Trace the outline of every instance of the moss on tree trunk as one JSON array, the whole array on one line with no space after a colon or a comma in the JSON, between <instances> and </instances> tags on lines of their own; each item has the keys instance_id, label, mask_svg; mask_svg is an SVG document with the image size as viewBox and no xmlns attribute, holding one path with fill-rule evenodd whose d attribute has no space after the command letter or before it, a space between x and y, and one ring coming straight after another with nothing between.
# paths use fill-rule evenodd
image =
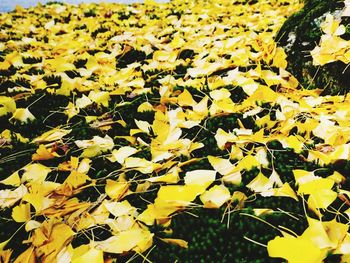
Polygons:
<instances>
[{"instance_id":1,"label":"moss on tree trunk","mask_svg":"<svg viewBox=\"0 0 350 263\"><path fill-rule=\"evenodd\" d=\"M323 89L323 94L330 94L334 95L347 93L350 89L350 71L345 64L339 61L327 64L323 66L313 66L310 51L319 43L322 32L320 26L327 14L332 14L339 17L340 12L344 7L344 1L340 0L305 0L305 4L303 9L293 15L284 23L276 37L276 41L285 48L288 55L289 69L298 79L303 86L307 88L319 88ZM348 27L350 19L343 17L341 23ZM350 30L341 38L350 39Z\"/></svg>"}]
</instances>

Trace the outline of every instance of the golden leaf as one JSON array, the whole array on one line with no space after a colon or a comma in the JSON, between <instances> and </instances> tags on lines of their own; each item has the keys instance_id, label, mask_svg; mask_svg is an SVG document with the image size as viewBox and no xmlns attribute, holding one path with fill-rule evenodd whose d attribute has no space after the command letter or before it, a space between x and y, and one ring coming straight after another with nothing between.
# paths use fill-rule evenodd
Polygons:
<instances>
[{"instance_id":1,"label":"golden leaf","mask_svg":"<svg viewBox=\"0 0 350 263\"><path fill-rule=\"evenodd\" d=\"M8 114L8 113L12 113L16 111L16 104L13 98L4 96L0 96L0 116L4 116Z\"/></svg>"},{"instance_id":2,"label":"golden leaf","mask_svg":"<svg viewBox=\"0 0 350 263\"><path fill-rule=\"evenodd\" d=\"M159 239L166 243L171 244L177 245L183 248L188 248L188 242L184 240L180 239L170 238L161 238Z\"/></svg>"},{"instance_id":3,"label":"golden leaf","mask_svg":"<svg viewBox=\"0 0 350 263\"><path fill-rule=\"evenodd\" d=\"M105 190L107 195L111 198L114 199L119 200L125 195L129 188L129 184L130 183L121 181L122 182L115 181L108 179L107 178Z\"/></svg>"},{"instance_id":4,"label":"golden leaf","mask_svg":"<svg viewBox=\"0 0 350 263\"><path fill-rule=\"evenodd\" d=\"M102 263L104 262L103 257L103 251L101 250L96 249L93 247L89 245L81 245L73 250L72 263L84 263L90 261L96 263Z\"/></svg>"},{"instance_id":5,"label":"golden leaf","mask_svg":"<svg viewBox=\"0 0 350 263\"><path fill-rule=\"evenodd\" d=\"M31 219L30 212L30 204L28 203L24 203L26 204L21 204L13 208L12 213L12 218L17 222L26 222Z\"/></svg>"},{"instance_id":6,"label":"golden leaf","mask_svg":"<svg viewBox=\"0 0 350 263\"><path fill-rule=\"evenodd\" d=\"M109 253L116 253L120 254L124 252L132 251L143 252L149 248L152 244L153 236L148 230L144 230L140 228L137 228L123 231L103 241L95 242L95 248Z\"/></svg>"}]
</instances>

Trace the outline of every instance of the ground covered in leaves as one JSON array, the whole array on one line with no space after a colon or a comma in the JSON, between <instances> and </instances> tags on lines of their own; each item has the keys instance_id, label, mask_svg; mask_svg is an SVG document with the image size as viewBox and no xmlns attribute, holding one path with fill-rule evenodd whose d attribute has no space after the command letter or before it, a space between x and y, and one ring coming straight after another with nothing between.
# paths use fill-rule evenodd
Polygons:
<instances>
[{"instance_id":1,"label":"ground covered in leaves","mask_svg":"<svg viewBox=\"0 0 350 263\"><path fill-rule=\"evenodd\" d=\"M209 1L175 0L164 4L147 1L143 4L124 5L114 4L84 4L77 6L55 3L28 9L18 7L13 12L0 15L0 256L1 262L191 262L280 262L284 259L291 262L350 262L349 208L350 98L347 94L336 96L320 96L321 89L307 90L288 72L285 51L278 46L274 37L288 15L303 7L298 1L268 0L254 1ZM333 17L327 16L322 27L324 34L319 45L311 53L316 66L338 60L348 63L349 42L340 38L344 29Z\"/></svg>"}]
</instances>

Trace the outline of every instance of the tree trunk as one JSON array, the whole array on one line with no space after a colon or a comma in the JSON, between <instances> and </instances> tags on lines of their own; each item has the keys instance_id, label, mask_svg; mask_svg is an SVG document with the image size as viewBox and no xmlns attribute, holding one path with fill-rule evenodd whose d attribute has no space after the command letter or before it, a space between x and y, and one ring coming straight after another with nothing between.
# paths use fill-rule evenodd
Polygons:
<instances>
[{"instance_id":1,"label":"tree trunk","mask_svg":"<svg viewBox=\"0 0 350 263\"><path fill-rule=\"evenodd\" d=\"M322 95L330 94L334 95L347 93L350 89L350 69L347 68L347 65L340 61L330 63L323 66L317 66L313 65L310 53L320 41L321 36L323 33L320 27L321 23L324 21L327 14L331 14L336 18L341 19L341 23L346 27L346 33L340 37L350 41L350 17L341 17L341 12L344 7L344 0L305 0L304 8L290 17L284 24L277 35L276 40L280 46L284 47L288 57L288 69L300 82L307 89L318 88L323 89Z\"/></svg>"}]
</instances>

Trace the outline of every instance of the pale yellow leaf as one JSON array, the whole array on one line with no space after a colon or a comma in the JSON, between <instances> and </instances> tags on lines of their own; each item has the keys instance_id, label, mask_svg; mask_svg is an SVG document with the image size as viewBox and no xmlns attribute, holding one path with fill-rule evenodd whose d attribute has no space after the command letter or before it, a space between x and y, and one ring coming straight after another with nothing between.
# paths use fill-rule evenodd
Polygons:
<instances>
[{"instance_id":1,"label":"pale yellow leaf","mask_svg":"<svg viewBox=\"0 0 350 263\"><path fill-rule=\"evenodd\" d=\"M223 185L215 185L208 190L203 193L200 197L201 200L204 205L205 208L220 208L223 204L229 200L230 200L231 196L230 191Z\"/></svg>"},{"instance_id":2,"label":"pale yellow leaf","mask_svg":"<svg viewBox=\"0 0 350 263\"><path fill-rule=\"evenodd\" d=\"M13 205L27 194L28 190L27 189L24 185L20 185L20 186L13 190L8 189L4 190L0 190L0 207L3 208L9 207Z\"/></svg>"},{"instance_id":3,"label":"pale yellow leaf","mask_svg":"<svg viewBox=\"0 0 350 263\"><path fill-rule=\"evenodd\" d=\"M25 172L22 175L21 181L24 182L29 181L38 182L42 182L46 179L47 175L51 172L51 168L50 168L38 163L34 163L26 166L21 169L21 170Z\"/></svg>"},{"instance_id":4,"label":"pale yellow leaf","mask_svg":"<svg viewBox=\"0 0 350 263\"><path fill-rule=\"evenodd\" d=\"M124 146L122 147L121 147L117 150L113 150L111 154L111 157L108 157L108 161L109 159L111 162L115 162L116 161L121 164L123 164L126 158L134 154L138 151L136 148L128 146Z\"/></svg>"},{"instance_id":5,"label":"pale yellow leaf","mask_svg":"<svg viewBox=\"0 0 350 263\"><path fill-rule=\"evenodd\" d=\"M216 177L216 171L210 170L196 170L187 172L184 178L185 184L186 185L190 186L191 185L199 185L205 187L203 188L207 188L211 183L215 181Z\"/></svg>"},{"instance_id":6,"label":"pale yellow leaf","mask_svg":"<svg viewBox=\"0 0 350 263\"><path fill-rule=\"evenodd\" d=\"M30 112L28 108L18 108L13 112L13 116L9 119L11 120L13 119L25 123L29 121L33 121L35 118L35 116Z\"/></svg>"},{"instance_id":7,"label":"pale yellow leaf","mask_svg":"<svg viewBox=\"0 0 350 263\"><path fill-rule=\"evenodd\" d=\"M122 216L125 215L131 215L135 213L136 212L136 208L130 205L130 203L126 200L125 200L121 202L112 202L106 201L103 203L106 208L110 213L116 217Z\"/></svg>"},{"instance_id":8,"label":"pale yellow leaf","mask_svg":"<svg viewBox=\"0 0 350 263\"><path fill-rule=\"evenodd\" d=\"M97 156L104 152L112 150L114 146L114 142L112 138L107 135L104 136L106 137L95 136L90 140L76 140L75 143L78 147L84 149L83 154L82 152L82 157L86 157L88 158Z\"/></svg>"},{"instance_id":9,"label":"pale yellow leaf","mask_svg":"<svg viewBox=\"0 0 350 263\"><path fill-rule=\"evenodd\" d=\"M139 171L144 174L148 174L161 167L161 164L156 163L149 161L145 159L133 157L127 157L125 160L125 168L132 168L135 170Z\"/></svg>"},{"instance_id":10,"label":"pale yellow leaf","mask_svg":"<svg viewBox=\"0 0 350 263\"><path fill-rule=\"evenodd\" d=\"M61 139L65 136L69 134L72 130L71 129L67 129L55 128L53 129L48 131L39 136L34 139L33 140L34 143L43 143L57 141Z\"/></svg>"},{"instance_id":11,"label":"pale yellow leaf","mask_svg":"<svg viewBox=\"0 0 350 263\"><path fill-rule=\"evenodd\" d=\"M179 169L177 169L176 167L172 169L167 173L163 175L154 177L148 178L146 180L153 183L161 182L170 183L176 184L180 180L179 173Z\"/></svg>"},{"instance_id":12,"label":"pale yellow leaf","mask_svg":"<svg viewBox=\"0 0 350 263\"><path fill-rule=\"evenodd\" d=\"M75 106L79 109L82 109L92 104L92 100L90 98L83 94L81 98L77 98L75 102Z\"/></svg>"}]
</instances>

